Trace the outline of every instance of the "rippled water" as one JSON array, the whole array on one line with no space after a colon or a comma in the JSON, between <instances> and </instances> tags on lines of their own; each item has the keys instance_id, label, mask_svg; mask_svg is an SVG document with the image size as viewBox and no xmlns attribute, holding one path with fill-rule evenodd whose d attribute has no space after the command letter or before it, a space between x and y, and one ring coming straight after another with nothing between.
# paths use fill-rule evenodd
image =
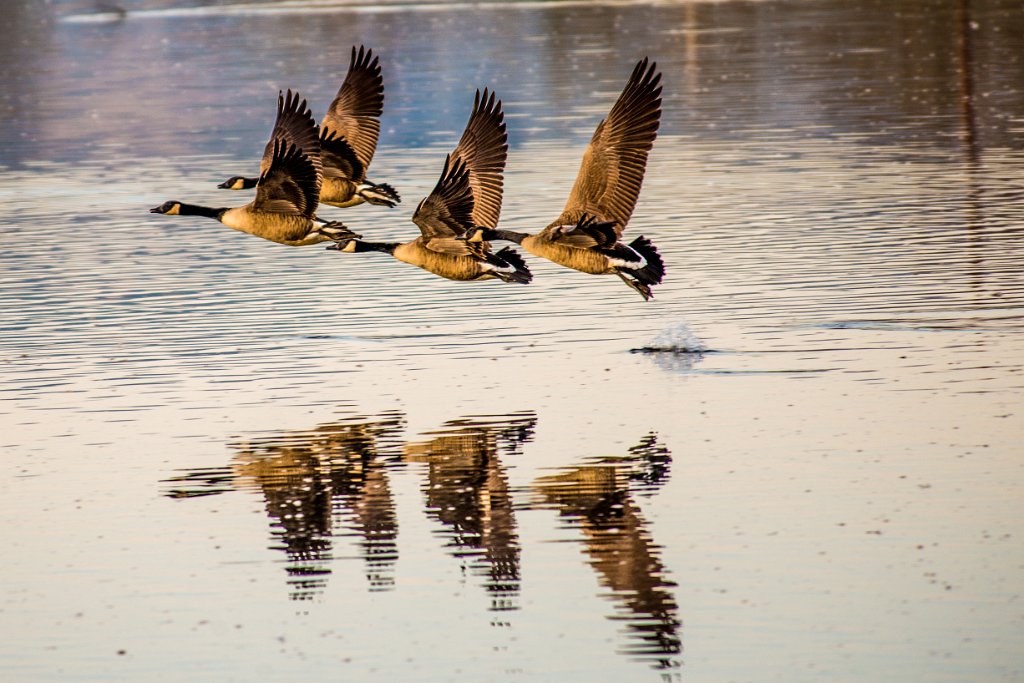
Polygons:
<instances>
[{"instance_id":1,"label":"rippled water","mask_svg":"<svg viewBox=\"0 0 1024 683\"><path fill-rule=\"evenodd\" d=\"M0 445L5 456L0 668L6 680L385 680L1014 681L1024 676L1020 646L1024 556L1024 335L1024 15L1012 0L805 2L418 4L124 2L125 12L72 0L7 8L0 46L0 208ZM373 239L408 239L417 230L408 217L462 131L476 87L493 87L504 100L511 143L502 226L536 231L560 212L587 141L637 59L648 54L664 70L664 117L629 235L648 235L663 253L669 274L647 304L616 278L586 276L532 259L533 285L449 282L375 254L353 255L269 244L202 219L157 217L146 210L168 198L220 205L246 201L215 183L252 167L269 131L277 88L298 88L319 115L341 82L353 43L380 52L387 96L373 175L402 192L399 208L323 209Z\"/></svg>"}]
</instances>

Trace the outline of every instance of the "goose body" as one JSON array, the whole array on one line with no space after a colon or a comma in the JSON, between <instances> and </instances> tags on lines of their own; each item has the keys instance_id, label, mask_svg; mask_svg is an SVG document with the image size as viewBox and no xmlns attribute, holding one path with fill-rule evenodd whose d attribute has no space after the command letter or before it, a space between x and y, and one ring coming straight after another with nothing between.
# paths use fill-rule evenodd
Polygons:
<instances>
[{"instance_id":1,"label":"goose body","mask_svg":"<svg viewBox=\"0 0 1024 683\"><path fill-rule=\"evenodd\" d=\"M171 200L149 211L166 215L192 215L213 218L230 228L288 246L301 246L329 240L358 236L340 223L322 221L315 216L322 178L317 127L304 100L300 101L298 93L287 92L287 97L279 92L277 121L261 163L262 172L256 186L256 198L242 207L214 208Z\"/></svg>"},{"instance_id":2,"label":"goose body","mask_svg":"<svg viewBox=\"0 0 1024 683\"><path fill-rule=\"evenodd\" d=\"M497 279L512 282L528 283L531 277L521 257L513 249L505 248L495 254L486 251L483 255L466 251L463 243L455 241L448 243L443 239L428 239L421 237L410 242L400 243L367 242L356 239L347 240L340 250L351 253L378 251L390 254L397 260L420 268L440 277L456 281L467 281Z\"/></svg>"},{"instance_id":3,"label":"goose body","mask_svg":"<svg viewBox=\"0 0 1024 683\"><path fill-rule=\"evenodd\" d=\"M422 235L409 242L368 242L357 239L340 240L332 248L347 252L379 251L389 254L397 260L421 268L446 279L465 281L494 279L525 284L530 282L532 275L519 254L509 247L494 254L487 243L471 243L459 238L478 221L496 221L500 210L503 184L502 175L507 154L507 137L500 101L486 91L477 92L472 113L458 145L446 159L441 175L433 191L419 203L412 219L420 229Z\"/></svg>"},{"instance_id":4,"label":"goose body","mask_svg":"<svg viewBox=\"0 0 1024 683\"><path fill-rule=\"evenodd\" d=\"M613 273L614 269L608 257L598 252L560 244L556 241L546 240L538 236L529 235L520 242L524 250L535 256L549 260L563 266L586 273L596 275Z\"/></svg>"},{"instance_id":5,"label":"goose body","mask_svg":"<svg viewBox=\"0 0 1024 683\"><path fill-rule=\"evenodd\" d=\"M460 281L492 278L496 276L491 274L497 266L470 254L451 253L451 245L444 244L444 239L426 240L420 239L398 245L392 255L398 260L421 268L444 278Z\"/></svg>"},{"instance_id":6,"label":"goose body","mask_svg":"<svg viewBox=\"0 0 1024 683\"><path fill-rule=\"evenodd\" d=\"M503 230L484 224L470 228L461 238L473 243L491 240L515 241L531 254L588 274L615 274L647 300L652 297L650 287L660 283L664 275L664 264L655 246L642 236L627 244L620 241L623 229L632 215L642 183L648 155L655 139L660 119L660 73L656 73L656 66L645 58L636 65L625 87L606 118L599 123L585 152L578 175L562 214L537 234Z\"/></svg>"},{"instance_id":7,"label":"goose body","mask_svg":"<svg viewBox=\"0 0 1024 683\"><path fill-rule=\"evenodd\" d=\"M393 207L400 202L400 195L388 184L384 183L378 184L367 181L358 182L345 177L331 177L325 176L321 192L321 203L341 208L346 208L364 203Z\"/></svg>"},{"instance_id":8,"label":"goose body","mask_svg":"<svg viewBox=\"0 0 1024 683\"><path fill-rule=\"evenodd\" d=\"M231 208L219 218L220 222L230 228L287 246L305 246L331 240L336 235L340 234L349 236L354 235L341 224L334 222L325 222L315 218L308 218L299 215L252 211L245 207Z\"/></svg>"},{"instance_id":9,"label":"goose body","mask_svg":"<svg viewBox=\"0 0 1024 683\"><path fill-rule=\"evenodd\" d=\"M399 195L390 185L373 183L367 179L366 174L375 152L380 130L379 119L383 111L384 89L379 59L368 49L353 47L348 71L344 81L321 122L319 136L322 166L322 181L319 203L343 208L365 203L393 206L401 201ZM234 176L218 186L224 189L240 190L255 187L257 179L240 176Z\"/></svg>"},{"instance_id":10,"label":"goose body","mask_svg":"<svg viewBox=\"0 0 1024 683\"><path fill-rule=\"evenodd\" d=\"M347 178L325 178L322 188L322 203L341 208L355 206L367 200L359 194L359 184Z\"/></svg>"}]
</instances>

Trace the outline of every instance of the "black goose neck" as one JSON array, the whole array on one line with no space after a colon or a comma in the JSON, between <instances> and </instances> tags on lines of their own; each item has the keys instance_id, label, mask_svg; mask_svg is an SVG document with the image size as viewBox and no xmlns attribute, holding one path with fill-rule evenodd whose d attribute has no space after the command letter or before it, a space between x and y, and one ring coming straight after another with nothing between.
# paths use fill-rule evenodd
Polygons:
<instances>
[{"instance_id":1,"label":"black goose neck","mask_svg":"<svg viewBox=\"0 0 1024 683\"><path fill-rule=\"evenodd\" d=\"M371 242L359 240L354 240L355 245L355 252L381 252L392 255L400 243L396 242Z\"/></svg>"},{"instance_id":2,"label":"black goose neck","mask_svg":"<svg viewBox=\"0 0 1024 683\"><path fill-rule=\"evenodd\" d=\"M486 232L485 231L486 239L491 240L505 240L521 244L524 239L529 236L527 233L518 232L501 229L493 229Z\"/></svg>"},{"instance_id":3,"label":"black goose neck","mask_svg":"<svg viewBox=\"0 0 1024 683\"><path fill-rule=\"evenodd\" d=\"M179 210L179 214L184 215L189 215L202 216L216 219L220 219L229 208L217 208L188 204L181 204Z\"/></svg>"}]
</instances>

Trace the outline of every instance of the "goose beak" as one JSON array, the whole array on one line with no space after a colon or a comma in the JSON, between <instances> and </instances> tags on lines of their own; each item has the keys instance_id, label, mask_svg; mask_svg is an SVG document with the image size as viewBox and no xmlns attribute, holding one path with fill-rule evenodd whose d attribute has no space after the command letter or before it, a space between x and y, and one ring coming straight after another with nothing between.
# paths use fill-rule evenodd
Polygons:
<instances>
[{"instance_id":1,"label":"goose beak","mask_svg":"<svg viewBox=\"0 0 1024 683\"><path fill-rule=\"evenodd\" d=\"M229 181L224 181L216 186L220 189L231 189L231 182Z\"/></svg>"},{"instance_id":2,"label":"goose beak","mask_svg":"<svg viewBox=\"0 0 1024 683\"><path fill-rule=\"evenodd\" d=\"M151 213L162 213L161 208L160 206L152 208L148 211Z\"/></svg>"}]
</instances>

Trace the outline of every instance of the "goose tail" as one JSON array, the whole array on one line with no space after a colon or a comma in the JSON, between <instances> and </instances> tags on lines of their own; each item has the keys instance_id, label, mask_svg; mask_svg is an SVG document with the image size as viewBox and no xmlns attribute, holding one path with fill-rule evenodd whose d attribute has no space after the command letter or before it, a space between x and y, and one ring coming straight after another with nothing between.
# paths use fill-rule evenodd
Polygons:
<instances>
[{"instance_id":1,"label":"goose tail","mask_svg":"<svg viewBox=\"0 0 1024 683\"><path fill-rule=\"evenodd\" d=\"M386 183L375 184L367 182L361 184L358 188L357 193L363 200L371 204L393 207L401 201L399 193L393 187Z\"/></svg>"},{"instance_id":2,"label":"goose tail","mask_svg":"<svg viewBox=\"0 0 1024 683\"><path fill-rule=\"evenodd\" d=\"M656 285L661 283L665 273L665 267L662 257L652 242L642 235L629 244L631 248L642 256L647 263L643 268L629 270L637 280L646 285Z\"/></svg>"},{"instance_id":3,"label":"goose tail","mask_svg":"<svg viewBox=\"0 0 1024 683\"><path fill-rule=\"evenodd\" d=\"M363 236L351 230L339 221L329 221L324 223L317 228L318 233L337 243L345 242L352 239L357 239Z\"/></svg>"},{"instance_id":4,"label":"goose tail","mask_svg":"<svg viewBox=\"0 0 1024 683\"><path fill-rule=\"evenodd\" d=\"M641 236L629 244L629 248L642 257L645 263L641 268L622 267L616 268L616 273L623 281L627 285L636 291L647 301L654 297L650 286L660 284L664 276L665 271L663 259L653 244L646 238Z\"/></svg>"},{"instance_id":5,"label":"goose tail","mask_svg":"<svg viewBox=\"0 0 1024 683\"><path fill-rule=\"evenodd\" d=\"M493 273L505 282L528 284L532 281L532 274L519 253L510 247L506 247L493 254L496 258L506 264L506 267L494 270Z\"/></svg>"}]
</instances>

